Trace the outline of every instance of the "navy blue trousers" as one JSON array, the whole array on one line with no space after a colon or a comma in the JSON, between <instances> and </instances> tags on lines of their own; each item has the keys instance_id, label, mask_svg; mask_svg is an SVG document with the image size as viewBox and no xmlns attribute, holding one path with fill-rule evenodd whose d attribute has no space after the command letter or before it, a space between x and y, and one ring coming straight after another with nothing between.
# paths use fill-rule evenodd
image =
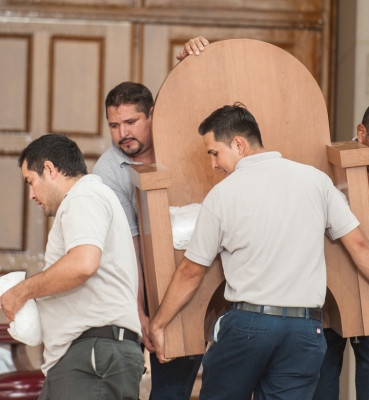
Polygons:
<instances>
[{"instance_id":1,"label":"navy blue trousers","mask_svg":"<svg viewBox=\"0 0 369 400\"><path fill-rule=\"evenodd\" d=\"M210 348L203 359L202 388L200 394L200 400L250 400L253 391L255 400L311 400L317 383L326 348L321 322L316 320L303 318L288 318L232 309L221 319L217 340Z\"/></svg>"},{"instance_id":2,"label":"navy blue trousers","mask_svg":"<svg viewBox=\"0 0 369 400\"><path fill-rule=\"evenodd\" d=\"M327 343L327 350L320 372L320 377L313 400L339 400L339 378L342 370L343 356L345 348L347 342L347 338L343 338L332 329L325 329L324 333ZM350 338L351 344L354 351L356 363L356 373L355 377L356 391L356 400L369 400L369 337L362 336L358 338L359 343L353 343L355 338Z\"/></svg>"},{"instance_id":3,"label":"navy blue trousers","mask_svg":"<svg viewBox=\"0 0 369 400\"><path fill-rule=\"evenodd\" d=\"M150 356L152 383L152 387L149 400L188 400L190 399L193 387L203 356L204 355L198 355L190 357L181 357L162 365L158 360L155 353L151 353Z\"/></svg>"}]
</instances>

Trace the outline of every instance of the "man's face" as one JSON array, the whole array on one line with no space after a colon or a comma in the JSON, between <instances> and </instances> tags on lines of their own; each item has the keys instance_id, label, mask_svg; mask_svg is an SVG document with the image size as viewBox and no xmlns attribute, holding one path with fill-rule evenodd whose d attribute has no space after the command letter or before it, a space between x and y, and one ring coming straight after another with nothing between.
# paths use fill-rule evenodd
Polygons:
<instances>
[{"instance_id":1,"label":"man's face","mask_svg":"<svg viewBox=\"0 0 369 400\"><path fill-rule=\"evenodd\" d=\"M222 142L217 142L214 137L214 133L212 131L207 133L203 137L205 147L208 153L211 157L212 168L215 169L227 176L233 172L237 163L242 157L239 153L237 146L234 140L232 142L230 148L226 143Z\"/></svg>"},{"instance_id":2,"label":"man's face","mask_svg":"<svg viewBox=\"0 0 369 400\"><path fill-rule=\"evenodd\" d=\"M27 161L25 161L22 166L22 174L26 182L29 186L29 196L30 200L34 200L37 204L43 208L46 216L51 217L55 216L60 204L63 197L62 196L53 183L47 170L45 168L42 176L39 176L37 172L27 169Z\"/></svg>"},{"instance_id":3,"label":"man's face","mask_svg":"<svg viewBox=\"0 0 369 400\"><path fill-rule=\"evenodd\" d=\"M119 148L125 153L130 156L135 156L144 153L152 147L152 126L151 109L150 112L150 116L146 119L145 113L136 111L136 106L132 104L122 105L118 107L111 106L107 108L107 118L113 142L115 146Z\"/></svg>"}]
</instances>

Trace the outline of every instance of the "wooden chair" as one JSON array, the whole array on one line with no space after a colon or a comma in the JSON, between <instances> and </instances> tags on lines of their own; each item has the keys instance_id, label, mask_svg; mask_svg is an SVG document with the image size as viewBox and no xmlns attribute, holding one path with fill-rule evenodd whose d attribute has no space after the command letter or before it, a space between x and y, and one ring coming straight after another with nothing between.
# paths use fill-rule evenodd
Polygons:
<instances>
[{"instance_id":1,"label":"wooden chair","mask_svg":"<svg viewBox=\"0 0 369 400\"><path fill-rule=\"evenodd\" d=\"M145 275L150 316L155 313L164 295L173 273L184 253L173 249L169 212L168 207L201 202L212 187L221 179L220 174L211 170L210 161L197 130L200 123L213 111L221 106L239 101L245 104L258 121L265 149L278 151L286 158L313 166L329 174L337 185L346 190L353 211L359 219L366 234L369 235L368 218L369 213L368 186L365 166L369 163L369 149L353 142L348 144L331 144L327 112L324 98L318 85L308 70L294 57L277 47L264 42L245 39L235 39L210 44L199 57L188 57L173 69L162 86L156 100L153 118L153 135L157 165L131 167L132 180L138 189L137 193ZM344 336L369 334L369 310L364 309L361 304L369 304L369 285L357 270L339 241L332 243L326 239L326 253L328 284L326 323ZM166 357L172 357L203 353L206 331L217 314L226 308L221 287L224 280L220 259L218 257L208 270L202 283L194 297L170 324L166 331Z\"/></svg>"}]
</instances>

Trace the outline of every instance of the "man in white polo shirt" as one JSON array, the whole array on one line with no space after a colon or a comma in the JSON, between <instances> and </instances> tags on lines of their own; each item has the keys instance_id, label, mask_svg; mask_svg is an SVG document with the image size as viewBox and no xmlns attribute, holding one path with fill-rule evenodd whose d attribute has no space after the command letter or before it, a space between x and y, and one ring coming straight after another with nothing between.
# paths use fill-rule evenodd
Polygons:
<instances>
[{"instance_id":1,"label":"man in white polo shirt","mask_svg":"<svg viewBox=\"0 0 369 400\"><path fill-rule=\"evenodd\" d=\"M75 142L62 135L50 134L36 139L20 154L19 161L23 176L30 189L30 198L43 208L47 217L56 216L49 235L45 256L45 267L43 272L27 279L1 295L1 307L10 322L28 299L36 298L41 319L44 347L44 363L41 370L47 375L39 400L60 400L123 399L138 400L139 385L144 369L142 352L140 346L141 330L137 308L138 278L136 259L128 222L117 197L109 187L103 184L97 175L88 175L82 154Z\"/></svg>"},{"instance_id":2,"label":"man in white polo shirt","mask_svg":"<svg viewBox=\"0 0 369 400\"><path fill-rule=\"evenodd\" d=\"M199 132L204 138L205 147L212 160L212 166L227 176L212 189L204 200L192 239L182 262L176 271L162 303L151 325L151 335L159 360L168 362L164 354L164 332L167 325L192 296L215 257L220 252L226 281L225 298L233 303L233 309L218 319L214 329L214 343L204 357L203 385L200 395L201 400L250 399L253 391L256 399L310 400L313 395L326 348L321 321L321 307L324 303L326 287L326 269L324 255L324 234L327 229L332 239L340 238L365 276L369 277L369 243L359 229L358 222L327 175L312 167L283 159L278 152L266 152L263 147L259 128L253 116L241 103L225 106L213 112L199 127Z\"/></svg>"}]
</instances>

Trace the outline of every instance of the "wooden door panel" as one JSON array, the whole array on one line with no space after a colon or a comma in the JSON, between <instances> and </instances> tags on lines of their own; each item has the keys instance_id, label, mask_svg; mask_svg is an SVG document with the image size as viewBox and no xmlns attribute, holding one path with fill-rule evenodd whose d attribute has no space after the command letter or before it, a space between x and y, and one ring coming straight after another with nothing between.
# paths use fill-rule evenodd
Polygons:
<instances>
[{"instance_id":1,"label":"wooden door panel","mask_svg":"<svg viewBox=\"0 0 369 400\"><path fill-rule=\"evenodd\" d=\"M104 37L53 36L51 43L51 54L50 83L49 87L50 93L49 132L54 133L61 132L71 134L92 136L96 135L102 136L101 116L101 108L103 92L104 60Z\"/></svg>"},{"instance_id":2,"label":"wooden door panel","mask_svg":"<svg viewBox=\"0 0 369 400\"><path fill-rule=\"evenodd\" d=\"M30 78L29 59L32 49L32 37L29 35L18 35L14 34L6 35L0 33L0 54L3 55L0 59L0 110L2 110L0 114L0 131L23 132L29 130L30 102ZM14 76L18 79L9 79L10 76Z\"/></svg>"},{"instance_id":3,"label":"wooden door panel","mask_svg":"<svg viewBox=\"0 0 369 400\"><path fill-rule=\"evenodd\" d=\"M25 251L25 246L26 211L25 208L25 185L17 165L17 157L8 155L0 158L0 178L2 195L0 197L0 251Z\"/></svg>"}]
</instances>

